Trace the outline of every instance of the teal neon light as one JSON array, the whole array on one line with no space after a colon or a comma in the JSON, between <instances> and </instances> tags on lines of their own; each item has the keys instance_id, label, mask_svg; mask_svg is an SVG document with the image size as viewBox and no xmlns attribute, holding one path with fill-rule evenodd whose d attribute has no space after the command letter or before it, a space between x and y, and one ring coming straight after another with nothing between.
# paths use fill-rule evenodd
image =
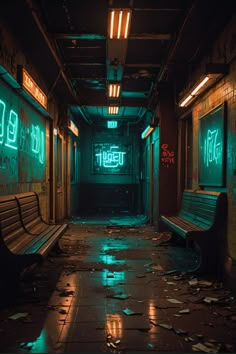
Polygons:
<instances>
[{"instance_id":1,"label":"teal neon light","mask_svg":"<svg viewBox=\"0 0 236 354\"><path fill-rule=\"evenodd\" d=\"M19 118L17 113L11 109L8 116L6 112L6 106L5 102L0 99L0 143L8 148L25 152L29 152L28 145L28 141L30 140L31 155L37 159L41 163L39 164L44 164L45 160L45 137L44 131L40 129L39 125L31 124L31 127L25 127Z\"/></svg>"},{"instance_id":2,"label":"teal neon light","mask_svg":"<svg viewBox=\"0 0 236 354\"><path fill-rule=\"evenodd\" d=\"M117 146L112 146L111 145L110 150L97 153L96 156L97 157L99 166L102 166L106 168L115 168L119 166L123 166L124 164L124 157L126 153L118 150L116 150L120 148Z\"/></svg>"},{"instance_id":3,"label":"teal neon light","mask_svg":"<svg viewBox=\"0 0 236 354\"><path fill-rule=\"evenodd\" d=\"M32 123L31 128L31 148L32 152L38 155L39 161L42 165L44 162L44 135L39 126L38 125L34 126Z\"/></svg>"},{"instance_id":4,"label":"teal neon light","mask_svg":"<svg viewBox=\"0 0 236 354\"><path fill-rule=\"evenodd\" d=\"M0 101L0 144L4 143L3 142L4 130L4 123L5 111L6 107L5 103L1 100Z\"/></svg>"},{"instance_id":5,"label":"teal neon light","mask_svg":"<svg viewBox=\"0 0 236 354\"><path fill-rule=\"evenodd\" d=\"M218 140L218 129L216 129L212 130L208 129L206 138L204 140L204 163L205 163L207 167L211 164L216 164L216 165L221 163L222 155L222 142Z\"/></svg>"},{"instance_id":6,"label":"teal neon light","mask_svg":"<svg viewBox=\"0 0 236 354\"><path fill-rule=\"evenodd\" d=\"M18 124L18 117L17 113L12 110L11 110L9 115L9 119L7 127L6 141L5 146L9 146L8 147L16 150L18 149L17 142Z\"/></svg>"},{"instance_id":7,"label":"teal neon light","mask_svg":"<svg viewBox=\"0 0 236 354\"><path fill-rule=\"evenodd\" d=\"M118 128L117 127L117 121L107 121L107 128L112 129Z\"/></svg>"}]
</instances>

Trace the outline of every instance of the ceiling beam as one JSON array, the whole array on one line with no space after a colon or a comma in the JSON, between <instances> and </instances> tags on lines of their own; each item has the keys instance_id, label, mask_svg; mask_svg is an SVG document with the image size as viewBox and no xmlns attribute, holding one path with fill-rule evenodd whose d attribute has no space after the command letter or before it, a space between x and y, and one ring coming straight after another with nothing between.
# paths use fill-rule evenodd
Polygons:
<instances>
[{"instance_id":1,"label":"ceiling beam","mask_svg":"<svg viewBox=\"0 0 236 354\"><path fill-rule=\"evenodd\" d=\"M159 63L154 63L156 64L152 63L131 63L129 64L125 64L124 67L131 68L151 68L149 67L157 68L161 67L161 64Z\"/></svg>"},{"instance_id":2,"label":"ceiling beam","mask_svg":"<svg viewBox=\"0 0 236 354\"><path fill-rule=\"evenodd\" d=\"M75 62L65 62L64 65L67 66L101 66L106 67L106 64L100 63L94 63L96 62L91 63Z\"/></svg>"},{"instance_id":3,"label":"ceiling beam","mask_svg":"<svg viewBox=\"0 0 236 354\"><path fill-rule=\"evenodd\" d=\"M26 2L31 12L31 14L37 26L49 49L50 50L53 57L60 70L60 74L65 82L67 87L75 102L79 101L78 100L77 94L71 84L64 70L64 67L62 62L55 48L53 43L50 39L46 31L44 26L38 16L38 14L36 10L35 11L34 1L32 0L26 0Z\"/></svg>"},{"instance_id":4,"label":"ceiling beam","mask_svg":"<svg viewBox=\"0 0 236 354\"><path fill-rule=\"evenodd\" d=\"M69 33L55 33L54 36L55 39L69 39L74 40L72 39L87 40L106 40L106 36L97 34L87 34Z\"/></svg>"},{"instance_id":5,"label":"ceiling beam","mask_svg":"<svg viewBox=\"0 0 236 354\"><path fill-rule=\"evenodd\" d=\"M167 40L167 41L171 39L171 34L167 33L168 34L157 34L147 33L144 33L140 34L133 34L129 36L129 39L132 40L163 40Z\"/></svg>"},{"instance_id":6,"label":"ceiling beam","mask_svg":"<svg viewBox=\"0 0 236 354\"><path fill-rule=\"evenodd\" d=\"M157 11L173 12L177 12L182 11L184 10L181 8L164 8L158 7L160 8L134 8L131 10L136 11L151 11L151 12L155 11L159 12Z\"/></svg>"}]
</instances>

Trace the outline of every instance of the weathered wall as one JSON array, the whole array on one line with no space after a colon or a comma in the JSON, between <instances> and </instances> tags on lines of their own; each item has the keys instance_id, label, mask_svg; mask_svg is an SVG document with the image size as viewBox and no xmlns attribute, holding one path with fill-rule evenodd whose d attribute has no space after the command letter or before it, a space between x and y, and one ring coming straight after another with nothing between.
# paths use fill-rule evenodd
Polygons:
<instances>
[{"instance_id":1,"label":"weathered wall","mask_svg":"<svg viewBox=\"0 0 236 354\"><path fill-rule=\"evenodd\" d=\"M32 191L36 191L39 195L42 215L47 220L51 219L49 213L50 205L50 200L49 196L50 190L49 173L50 175L49 156L49 122L50 116L55 117L57 113L57 108L55 102L51 99L48 106L48 112L45 116L25 99L21 94L21 90L17 80L17 71L18 65L27 69L40 87L44 92L48 92L45 82L30 59L24 52L7 24L0 20L0 71L1 75L0 88L0 99L2 102L0 105L0 140L0 195Z\"/></svg>"},{"instance_id":2,"label":"weathered wall","mask_svg":"<svg viewBox=\"0 0 236 354\"><path fill-rule=\"evenodd\" d=\"M137 194L139 179L139 159L140 157L138 139L135 130L129 131L127 126L120 129L111 129L103 128L95 130L95 128L83 125L80 130L81 134L81 163L80 167L81 183L81 190L80 207L85 213L87 209L96 210L112 207L124 209L128 208L137 207Z\"/></svg>"},{"instance_id":3,"label":"weathered wall","mask_svg":"<svg viewBox=\"0 0 236 354\"><path fill-rule=\"evenodd\" d=\"M199 119L226 101L225 129L226 149L224 158L225 160L225 183L220 187L202 187L206 189L226 191L228 200L228 213L226 239L222 241L222 255L224 267L227 276L233 285L235 283L236 271L236 40L236 28L235 26L236 20L235 16L232 21L223 32L213 47L211 55L211 61L218 62L228 63L229 67L229 73L222 79L211 89L205 94L197 100L192 109L193 121L193 189L198 188L199 158ZM206 62L210 58L205 58Z\"/></svg>"}]
</instances>

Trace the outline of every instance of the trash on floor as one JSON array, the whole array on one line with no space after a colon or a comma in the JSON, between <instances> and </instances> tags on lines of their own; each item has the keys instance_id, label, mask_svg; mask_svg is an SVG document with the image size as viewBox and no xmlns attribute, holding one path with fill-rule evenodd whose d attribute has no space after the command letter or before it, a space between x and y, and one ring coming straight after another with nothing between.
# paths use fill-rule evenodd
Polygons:
<instances>
[{"instance_id":1,"label":"trash on floor","mask_svg":"<svg viewBox=\"0 0 236 354\"><path fill-rule=\"evenodd\" d=\"M123 313L127 315L141 315L144 313L140 312L136 312L130 309L127 308L123 310Z\"/></svg>"},{"instance_id":2,"label":"trash on floor","mask_svg":"<svg viewBox=\"0 0 236 354\"><path fill-rule=\"evenodd\" d=\"M28 313L16 313L16 314L9 316L8 319L16 320L23 317L27 317L28 315Z\"/></svg>"}]
</instances>

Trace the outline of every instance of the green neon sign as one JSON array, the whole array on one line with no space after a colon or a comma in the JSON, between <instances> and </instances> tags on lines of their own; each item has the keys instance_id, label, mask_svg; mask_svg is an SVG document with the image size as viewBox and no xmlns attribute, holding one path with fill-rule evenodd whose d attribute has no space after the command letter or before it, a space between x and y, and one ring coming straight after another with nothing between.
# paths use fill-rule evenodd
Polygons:
<instances>
[{"instance_id":1,"label":"green neon sign","mask_svg":"<svg viewBox=\"0 0 236 354\"><path fill-rule=\"evenodd\" d=\"M117 146L111 146L109 150L105 151L101 151L98 153L96 155L99 166L101 166L105 168L115 168L119 166L123 166L124 164L124 157L126 153L125 151L119 151L119 147Z\"/></svg>"},{"instance_id":2,"label":"green neon sign","mask_svg":"<svg viewBox=\"0 0 236 354\"><path fill-rule=\"evenodd\" d=\"M118 143L116 144L101 142L93 144L93 173L104 174L130 174L132 170L132 145L130 144Z\"/></svg>"},{"instance_id":3,"label":"green neon sign","mask_svg":"<svg viewBox=\"0 0 236 354\"><path fill-rule=\"evenodd\" d=\"M12 109L7 115L6 103L0 99L0 144L1 144L9 149L17 150L27 152L27 139L30 139L30 152L31 156L37 159L40 164L44 164L45 160L45 134L43 130L37 125L31 124L31 127L26 127L20 119L17 113Z\"/></svg>"}]
</instances>

